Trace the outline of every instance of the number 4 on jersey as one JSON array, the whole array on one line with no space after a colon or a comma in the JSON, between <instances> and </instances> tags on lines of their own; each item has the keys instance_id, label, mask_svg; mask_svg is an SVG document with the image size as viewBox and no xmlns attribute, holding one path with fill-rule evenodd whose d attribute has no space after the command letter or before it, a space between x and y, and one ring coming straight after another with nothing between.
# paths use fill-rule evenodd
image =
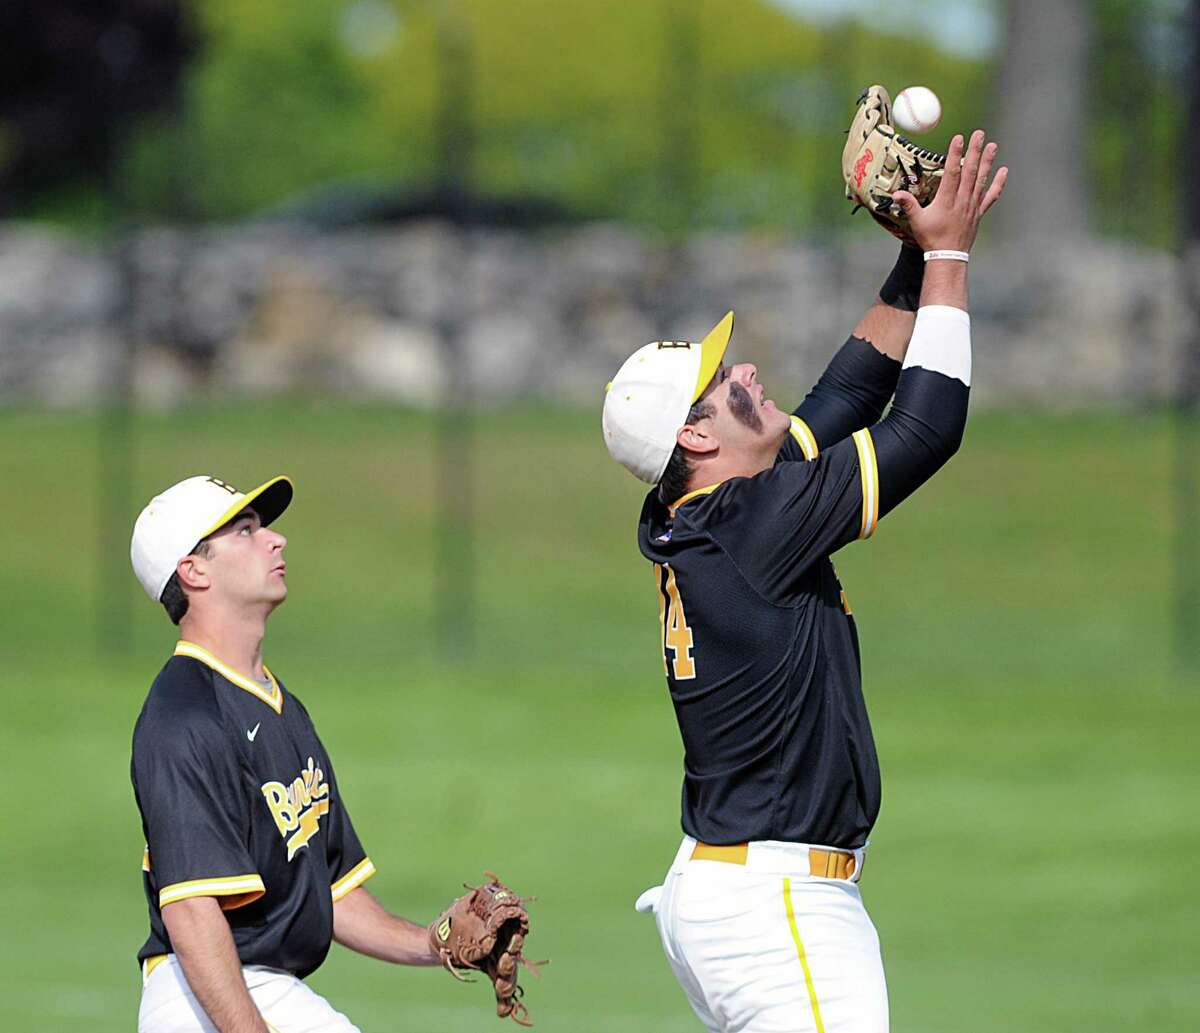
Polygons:
<instances>
[{"instance_id":1,"label":"number 4 on jersey","mask_svg":"<svg viewBox=\"0 0 1200 1033\"><path fill-rule=\"evenodd\" d=\"M696 674L692 650L694 643L693 633L687 621L682 599L677 586L675 573L669 565L655 564L656 583L659 589L660 619L663 634L664 654L664 669L667 663L667 649L672 651L672 672L675 680L686 680L695 678ZM665 584L663 576L664 569L666 573Z\"/></svg>"}]
</instances>

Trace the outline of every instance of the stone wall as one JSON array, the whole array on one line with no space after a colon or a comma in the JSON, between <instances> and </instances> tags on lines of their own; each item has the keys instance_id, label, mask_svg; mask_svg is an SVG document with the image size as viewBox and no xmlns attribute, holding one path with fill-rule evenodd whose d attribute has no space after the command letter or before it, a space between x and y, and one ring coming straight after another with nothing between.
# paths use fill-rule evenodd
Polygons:
<instances>
[{"instance_id":1,"label":"stone wall","mask_svg":"<svg viewBox=\"0 0 1200 1033\"><path fill-rule=\"evenodd\" d=\"M889 270L895 249L884 233L832 249L762 234L702 234L670 250L627 228L602 224L532 235L496 230L462 232L434 222L329 234L280 225L144 230L121 251L29 226L0 227L0 404L86 405L100 402L120 379L127 341L132 341L133 384L139 404L170 406L186 399L301 391L429 406L453 394L477 403L529 395L598 406L605 382L634 347L662 337L698 339L730 306L737 311L734 357L755 361L781 404L802 394L846 335ZM1171 391L1177 343L1187 326L1172 256L1095 244L1083 254L999 253L982 240L972 266L976 401L1057 406L1163 400Z\"/></svg>"}]
</instances>

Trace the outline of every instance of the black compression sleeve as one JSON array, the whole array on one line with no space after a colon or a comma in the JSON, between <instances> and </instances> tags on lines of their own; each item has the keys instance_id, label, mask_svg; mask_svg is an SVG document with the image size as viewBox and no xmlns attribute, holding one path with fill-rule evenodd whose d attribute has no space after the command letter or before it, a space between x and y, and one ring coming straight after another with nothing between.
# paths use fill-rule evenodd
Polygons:
<instances>
[{"instance_id":1,"label":"black compression sleeve","mask_svg":"<svg viewBox=\"0 0 1200 1033\"><path fill-rule=\"evenodd\" d=\"M896 388L901 369L901 363L883 354L863 339L851 336L832 359L817 383L795 412L810 428L819 446L824 448L847 437L855 431L877 422Z\"/></svg>"},{"instance_id":2,"label":"black compression sleeve","mask_svg":"<svg viewBox=\"0 0 1200 1033\"><path fill-rule=\"evenodd\" d=\"M905 245L901 249L895 265L879 292L880 298L891 307L908 312L914 312L918 309L924 274L924 259L922 250Z\"/></svg>"},{"instance_id":3,"label":"black compression sleeve","mask_svg":"<svg viewBox=\"0 0 1200 1033\"><path fill-rule=\"evenodd\" d=\"M871 429L879 476L879 513L880 517L894 508L934 474L957 450L962 440L967 414L969 389L961 380L918 367L905 369L900 376L891 410L883 421Z\"/></svg>"}]
</instances>

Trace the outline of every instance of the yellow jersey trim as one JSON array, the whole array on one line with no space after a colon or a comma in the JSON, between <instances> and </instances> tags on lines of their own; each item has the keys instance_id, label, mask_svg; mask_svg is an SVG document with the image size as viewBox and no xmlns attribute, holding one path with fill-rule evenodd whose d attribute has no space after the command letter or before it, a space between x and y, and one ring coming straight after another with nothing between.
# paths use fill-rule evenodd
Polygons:
<instances>
[{"instance_id":1,"label":"yellow jersey trim","mask_svg":"<svg viewBox=\"0 0 1200 1033\"><path fill-rule=\"evenodd\" d=\"M376 869L369 858L365 858L347 873L331 885L332 901L337 902L376 873Z\"/></svg>"},{"instance_id":2,"label":"yellow jersey trim","mask_svg":"<svg viewBox=\"0 0 1200 1033\"><path fill-rule=\"evenodd\" d=\"M221 675L227 680L255 696L270 706L279 714L282 708L282 693L274 676L264 663L264 671L271 685L269 692L253 678L247 676L224 664L203 647L181 639L176 645L174 655L186 656L200 661Z\"/></svg>"},{"instance_id":3,"label":"yellow jersey trim","mask_svg":"<svg viewBox=\"0 0 1200 1033\"><path fill-rule=\"evenodd\" d=\"M151 871L151 865L148 846L147 844L144 848L142 863L142 871L148 873Z\"/></svg>"},{"instance_id":4,"label":"yellow jersey trim","mask_svg":"<svg viewBox=\"0 0 1200 1033\"><path fill-rule=\"evenodd\" d=\"M865 429L854 432L853 437L858 453L862 486L863 506L859 538L866 539L872 535L878 522L879 506L879 478L876 457L872 439L869 430Z\"/></svg>"},{"instance_id":5,"label":"yellow jersey trim","mask_svg":"<svg viewBox=\"0 0 1200 1033\"><path fill-rule=\"evenodd\" d=\"M803 972L807 991L814 1018L816 1033L825 1033L818 1000L815 989L804 946L797 927L791 894L791 884L790 879L785 877L783 881L783 895L789 926Z\"/></svg>"},{"instance_id":6,"label":"yellow jersey trim","mask_svg":"<svg viewBox=\"0 0 1200 1033\"><path fill-rule=\"evenodd\" d=\"M265 894L265 886L259 874L191 880L166 886L160 890L159 897L160 910L165 905L198 896L210 896L224 899L219 901L222 910L230 910L249 904Z\"/></svg>"},{"instance_id":7,"label":"yellow jersey trim","mask_svg":"<svg viewBox=\"0 0 1200 1033\"><path fill-rule=\"evenodd\" d=\"M791 419L790 433L801 449L807 460L812 460L817 458L819 454L819 449L814 435L806 423L799 417L792 414Z\"/></svg>"},{"instance_id":8,"label":"yellow jersey trim","mask_svg":"<svg viewBox=\"0 0 1200 1033\"><path fill-rule=\"evenodd\" d=\"M667 508L672 516L680 506L694 498L712 493L722 482L718 482L713 484L697 489L686 494L678 499Z\"/></svg>"}]
</instances>

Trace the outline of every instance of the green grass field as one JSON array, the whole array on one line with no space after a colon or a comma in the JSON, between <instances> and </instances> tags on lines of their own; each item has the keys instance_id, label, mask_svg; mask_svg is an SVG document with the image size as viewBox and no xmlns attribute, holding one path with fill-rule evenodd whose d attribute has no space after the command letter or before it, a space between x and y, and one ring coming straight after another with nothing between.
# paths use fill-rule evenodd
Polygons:
<instances>
[{"instance_id":1,"label":"green grass field","mask_svg":"<svg viewBox=\"0 0 1200 1033\"><path fill-rule=\"evenodd\" d=\"M477 621L461 630L474 655L458 662L439 659L433 614L435 491L432 423L421 415L300 403L139 416L133 495L114 538L101 531L98 422L90 416L0 413L0 481L5 485L5 547L1 558L5 797L0 1030L111 1033L133 1029L141 982L132 959L146 927L139 868L143 842L128 780L129 732L150 680L171 649L174 628L141 594L126 561L131 520L152 491L191 473L213 473L243 487L281 471L296 478L297 500L279 526L288 536L290 600L272 619L264 655L311 711L331 752L356 825L380 871L369 886L394 910L425 921L467 880L492 867L523 891L539 893L530 953L554 959L541 981L529 980L527 999L539 1029L569 1033L669 1033L698 1030L659 950L652 922L631 909L638 892L658 881L677 844L680 747L656 652L657 604L633 535L640 487L604 456L596 414L513 410L478 417ZM1200 1028L1197 932L1198 685L1178 683L1170 673L1171 581L1168 425L1158 417L981 415L974 419L961 455L875 534L836 557L863 636L864 679L884 769L884 803L862 889L882 937L896 1033L1182 1031ZM396 970L336 948L312 982L367 1032L498 1030L485 986L461 986L440 972ZM103 633L130 613L126 640ZM494 740L494 758L459 746Z\"/></svg>"}]
</instances>

